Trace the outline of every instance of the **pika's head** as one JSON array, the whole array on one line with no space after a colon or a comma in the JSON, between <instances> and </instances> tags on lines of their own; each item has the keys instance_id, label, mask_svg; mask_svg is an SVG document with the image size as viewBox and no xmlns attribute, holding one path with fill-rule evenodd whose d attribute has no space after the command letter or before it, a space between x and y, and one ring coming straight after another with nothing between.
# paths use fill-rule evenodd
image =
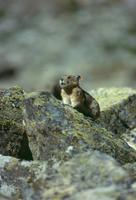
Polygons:
<instances>
[{"instance_id":1,"label":"pika's head","mask_svg":"<svg viewBox=\"0 0 136 200\"><path fill-rule=\"evenodd\" d=\"M64 75L63 78L62 76L59 82L59 84L61 88L70 88L68 87L72 88L75 87L79 85L79 81L81 78L81 76L68 75Z\"/></svg>"}]
</instances>

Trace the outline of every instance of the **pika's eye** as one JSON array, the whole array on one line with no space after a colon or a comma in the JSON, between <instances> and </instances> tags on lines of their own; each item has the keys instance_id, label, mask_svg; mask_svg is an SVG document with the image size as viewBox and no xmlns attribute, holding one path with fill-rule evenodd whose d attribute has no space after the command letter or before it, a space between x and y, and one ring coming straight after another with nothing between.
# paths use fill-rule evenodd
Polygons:
<instances>
[{"instance_id":1,"label":"pika's eye","mask_svg":"<svg viewBox=\"0 0 136 200\"><path fill-rule=\"evenodd\" d=\"M80 80L81 78L81 76L79 74L77 77L77 80Z\"/></svg>"},{"instance_id":2,"label":"pika's eye","mask_svg":"<svg viewBox=\"0 0 136 200\"><path fill-rule=\"evenodd\" d=\"M70 79L72 77L69 76L66 78Z\"/></svg>"}]
</instances>

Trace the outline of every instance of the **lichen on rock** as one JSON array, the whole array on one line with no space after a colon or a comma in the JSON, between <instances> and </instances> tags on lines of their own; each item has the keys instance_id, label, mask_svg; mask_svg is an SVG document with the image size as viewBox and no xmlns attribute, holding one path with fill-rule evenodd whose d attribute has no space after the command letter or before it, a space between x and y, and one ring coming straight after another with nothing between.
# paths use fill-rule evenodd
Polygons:
<instances>
[{"instance_id":1,"label":"lichen on rock","mask_svg":"<svg viewBox=\"0 0 136 200\"><path fill-rule=\"evenodd\" d=\"M0 156L0 164L2 159L3 164L0 168L1 179L0 180L0 193L3 194L5 190L5 185L8 185L10 193L5 194L10 198L13 198L14 200L23 199L29 200L30 199L40 199L42 200L47 199L47 200L51 199L56 200L54 199L62 200L67 197L68 200L73 199L77 199L78 194L81 194L81 200L83 196L88 194L88 191L97 197L99 190L99 193L110 198L111 192L115 197L119 197L125 195L129 195L129 191L134 192L133 188L131 186L131 181L129 181L129 175L114 159L109 156L104 154L97 151L89 151L78 155L61 165L53 166L53 168L49 168L46 161L24 161L20 162L19 160L8 157ZM105 194L102 192L104 187ZM130 182L128 185L128 181ZM18 176L15 175L18 174Z\"/></svg>"},{"instance_id":2,"label":"lichen on rock","mask_svg":"<svg viewBox=\"0 0 136 200\"><path fill-rule=\"evenodd\" d=\"M81 114L69 106L63 104L52 96L49 92L40 92L27 96L25 100L25 115L24 115L26 126L26 130L28 137L30 148L32 152L34 159L43 160L56 160L64 161L72 157L76 153L82 152L86 149L96 149L102 152L107 153L117 159L121 163L133 162L136 161L136 153L123 139L119 138L114 138L111 131L107 130L103 124L103 118L95 122L91 121L90 119L85 117ZM109 113L107 109L107 116L109 116ZM115 105L118 109L119 104ZM105 115L106 117L106 110Z\"/></svg>"},{"instance_id":3,"label":"lichen on rock","mask_svg":"<svg viewBox=\"0 0 136 200\"><path fill-rule=\"evenodd\" d=\"M99 120L99 121L102 125L104 127L108 130L111 131L114 135L118 134L118 136L122 134L129 129L130 130L136 127L136 92L134 89L128 88L107 88L109 89L103 88L101 88L96 91L92 91L92 92L98 101L99 101L101 109L101 116Z\"/></svg>"},{"instance_id":4,"label":"lichen on rock","mask_svg":"<svg viewBox=\"0 0 136 200\"><path fill-rule=\"evenodd\" d=\"M0 137L1 135L0 144L0 153L4 155L8 155L16 157L20 158L20 154L22 148L23 150L23 144L26 149L25 153L27 154L31 153L27 151L27 140L25 132L25 128L23 122L24 102L24 98L25 98L23 89L19 87L16 86L8 89L4 89L0 90ZM24 158L28 159L27 158L27 155L24 155ZM23 158L23 156L21 152L22 158Z\"/></svg>"},{"instance_id":5,"label":"lichen on rock","mask_svg":"<svg viewBox=\"0 0 136 200\"><path fill-rule=\"evenodd\" d=\"M105 200L126 199L126 200L135 199L136 191L135 165L136 161L136 150L129 143L130 135L135 133L135 91L127 89L101 89L92 93L101 105L101 116L98 120L93 121L69 106L65 105L60 101L55 98L48 92L43 92L25 93L20 87L14 87L1 91L0 110L1 137L0 144L0 151L3 155L0 156L0 198L4 200L16 200L20 199L25 200L41 199L54 200L77 200L84 199L89 200L90 196L95 200L101 199ZM25 160L21 161L13 157L17 157ZM25 161L26 159L31 160L33 157L34 161ZM12 150L8 151L7 146Z\"/></svg>"},{"instance_id":6,"label":"lichen on rock","mask_svg":"<svg viewBox=\"0 0 136 200\"><path fill-rule=\"evenodd\" d=\"M20 149L20 145L23 137L24 130L23 125L23 109L24 105L23 103L24 97L24 93L22 89L18 87L13 87L13 88L1 90L0 93L0 130L1 134L0 147L0 153L7 155L15 156L19 156L18 155Z\"/></svg>"}]
</instances>

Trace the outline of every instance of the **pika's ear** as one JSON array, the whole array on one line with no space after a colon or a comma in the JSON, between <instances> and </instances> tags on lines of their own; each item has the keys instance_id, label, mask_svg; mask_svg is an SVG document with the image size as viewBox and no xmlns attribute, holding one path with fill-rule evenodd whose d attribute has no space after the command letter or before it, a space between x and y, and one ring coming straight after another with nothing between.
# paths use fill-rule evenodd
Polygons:
<instances>
[{"instance_id":1,"label":"pika's ear","mask_svg":"<svg viewBox=\"0 0 136 200\"><path fill-rule=\"evenodd\" d=\"M83 80L83 77L79 75L77 77L78 82L79 80Z\"/></svg>"}]
</instances>

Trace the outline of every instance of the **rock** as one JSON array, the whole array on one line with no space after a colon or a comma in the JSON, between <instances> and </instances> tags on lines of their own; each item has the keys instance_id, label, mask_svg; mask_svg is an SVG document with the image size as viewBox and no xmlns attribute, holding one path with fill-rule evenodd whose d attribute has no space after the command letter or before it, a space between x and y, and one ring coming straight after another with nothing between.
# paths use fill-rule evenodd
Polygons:
<instances>
[{"instance_id":1,"label":"rock","mask_svg":"<svg viewBox=\"0 0 136 200\"><path fill-rule=\"evenodd\" d=\"M113 136L114 131L111 127L117 127L123 134L126 130L126 123L127 125L127 131L135 126L135 91L122 89L120 92L116 90L109 89L109 96L112 96L112 100L106 94L107 98L106 104L102 104L104 98L101 94L101 103L99 100L102 110L101 118L95 122L90 119L85 117L80 113L69 106L64 105L56 99L48 92L41 92L25 94L21 88L15 87L4 90L1 90L1 100L0 104L1 108L0 113L1 135L0 148L0 153L4 155L8 155L27 160L47 160L53 163L57 161L64 161L70 159L75 154L86 151L88 149L95 149L108 154L117 159L120 163L135 162L136 160L136 153L120 136L118 137ZM103 90L104 95L107 90ZM120 95L124 92L124 96ZM108 104L108 99L110 103Z\"/></svg>"},{"instance_id":2,"label":"rock","mask_svg":"<svg viewBox=\"0 0 136 200\"><path fill-rule=\"evenodd\" d=\"M83 153L77 156L69 161L64 163L59 169L59 172L64 175L65 179L70 182L76 185L79 181L81 183L78 187L79 190L83 189L94 188L103 186L110 186L113 184L120 183L128 178L127 174L113 158L97 151L92 151L84 153ZM85 186L84 184L85 181Z\"/></svg>"},{"instance_id":3,"label":"rock","mask_svg":"<svg viewBox=\"0 0 136 200\"><path fill-rule=\"evenodd\" d=\"M3 200L13 200L13 199L1 194L0 195L0 199Z\"/></svg>"},{"instance_id":4,"label":"rock","mask_svg":"<svg viewBox=\"0 0 136 200\"><path fill-rule=\"evenodd\" d=\"M115 199L135 200L136 193L135 191L131 192L127 191L126 192L124 191L121 193L118 189L113 186L109 187L96 188L91 190L82 191L74 195L70 198L68 199L71 200L80 200L84 199L86 200L90 200L90 198L91 196L91 199L96 200L100 200L98 199L105 200L117 200Z\"/></svg>"},{"instance_id":5,"label":"rock","mask_svg":"<svg viewBox=\"0 0 136 200\"><path fill-rule=\"evenodd\" d=\"M113 136L119 138L119 137L126 141L129 146L136 150L136 90L128 88L114 88L106 89L102 88L95 91L90 92L93 94L100 104L101 110L101 116L97 123L99 123L108 130L111 131Z\"/></svg>"},{"instance_id":6,"label":"rock","mask_svg":"<svg viewBox=\"0 0 136 200\"><path fill-rule=\"evenodd\" d=\"M59 163L52 168L48 168L47 161L23 161L21 162L17 159L5 156L0 156L0 193L5 195L5 190L7 191L6 194L9 198L13 198L14 200L23 199L28 200L35 199L35 200L39 199L43 200L56 199L61 200L65 199L69 200L74 199L83 199L83 197L90 199L86 197L90 194L96 198L93 199L100 199L100 195L102 195L102 199L116 199L123 195L133 197L134 189L133 191L131 180L127 172L111 157L97 151L91 151L79 155L72 159L66 162L60 166Z\"/></svg>"},{"instance_id":7,"label":"rock","mask_svg":"<svg viewBox=\"0 0 136 200\"><path fill-rule=\"evenodd\" d=\"M93 94L100 103L102 111L101 118L95 122L75 110L71 107L63 104L48 92L24 93L22 89L18 87L14 87L6 90L1 90L0 111L1 136L0 145L0 152L5 155L9 155L30 160L29 156L33 157L34 161L21 161L12 157L0 155L0 199L7 200L16 200L20 199L25 200L42 200L46 199L69 200L84 199L89 200L91 195L93 200L113 200L118 199L135 200L136 190L136 169L135 165L136 161L136 151L127 144L121 135L135 129L135 91L124 89L117 93L117 89L99 90ZM121 132L115 135L113 125L118 127ZM13 147L8 153L7 145ZM101 90L102 95L97 96ZM122 111L126 114L121 115ZM124 164L122 167L119 163ZM122 98L122 92L124 95Z\"/></svg>"},{"instance_id":8,"label":"rock","mask_svg":"<svg viewBox=\"0 0 136 200\"><path fill-rule=\"evenodd\" d=\"M98 123L100 122L104 128L105 127L108 130L112 132L114 135L115 136L116 134L120 135L129 130L129 131L135 128L136 128L136 91L132 89L128 88L116 88L104 89L101 88L96 91L92 91L91 93L93 94L100 104L101 110L101 116Z\"/></svg>"},{"instance_id":9,"label":"rock","mask_svg":"<svg viewBox=\"0 0 136 200\"><path fill-rule=\"evenodd\" d=\"M112 120L115 126L114 118L107 109L104 114L105 118L103 116L99 122L94 122L84 116L69 106L64 105L59 101L53 97L50 93L46 92L42 92L40 93L35 93L27 95L25 101L25 111L24 115L26 126L26 132L28 136L29 144L34 160L39 160L62 161L67 160L77 153L83 152L87 149L96 149L102 152L109 154L115 158L121 163L133 162L136 161L136 151L129 147L125 141L119 138L114 138L111 132L102 127L102 123L105 125L106 121L103 123L106 117L107 112L107 119ZM120 103L115 106L116 110L120 107ZM110 121L109 125L107 120L107 126L111 125ZM115 120L119 121L118 120L115 116ZM131 103L130 106L131 109Z\"/></svg>"},{"instance_id":10,"label":"rock","mask_svg":"<svg viewBox=\"0 0 136 200\"><path fill-rule=\"evenodd\" d=\"M135 180L136 183L136 162L134 163L130 163L126 164L123 166L126 171L128 171L128 172L130 176L131 178L132 176L133 180Z\"/></svg>"},{"instance_id":11,"label":"rock","mask_svg":"<svg viewBox=\"0 0 136 200\"><path fill-rule=\"evenodd\" d=\"M128 144L130 146L134 149L136 150L136 128L135 128L131 130L127 130L122 136L122 137Z\"/></svg>"},{"instance_id":12,"label":"rock","mask_svg":"<svg viewBox=\"0 0 136 200\"><path fill-rule=\"evenodd\" d=\"M21 88L17 87L12 87L12 88L0 90L0 138L1 136L0 143L0 153L4 155L8 155L13 156L19 158L21 158L20 154L22 157L27 159L27 155L29 158L30 151L28 147L27 138L26 139L25 129L23 124L24 98L24 92ZM25 152L23 156L23 151Z\"/></svg>"}]
</instances>

